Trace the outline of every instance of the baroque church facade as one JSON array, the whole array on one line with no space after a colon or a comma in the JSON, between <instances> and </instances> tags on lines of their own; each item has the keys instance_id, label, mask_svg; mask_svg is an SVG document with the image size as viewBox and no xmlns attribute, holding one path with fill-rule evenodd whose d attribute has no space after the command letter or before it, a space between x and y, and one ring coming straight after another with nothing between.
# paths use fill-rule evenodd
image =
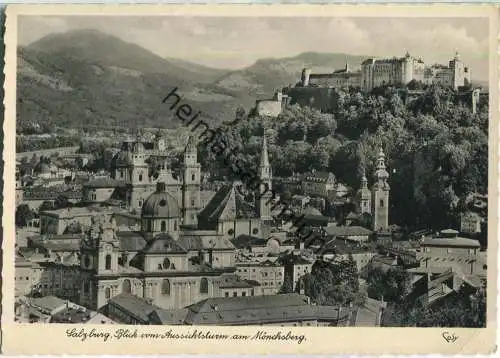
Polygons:
<instances>
[{"instance_id":1,"label":"baroque church facade","mask_svg":"<svg viewBox=\"0 0 500 358\"><path fill-rule=\"evenodd\" d=\"M260 197L257 208L245 202L234 183L225 184L214 196L204 209L200 211L200 194L201 168L197 158L196 142L191 137L184 152L183 172L179 180L174 178L168 168L168 153L160 146L148 150L140 140L124 143L125 150L117 154L117 158L114 162L114 177L128 182L127 196L131 208L140 209L140 231L120 231L113 217L94 220L81 243L80 256L82 276L81 289L81 303L96 310L104 307L111 298L122 293L129 293L142 297L163 308L180 308L209 297L221 297L224 293L222 287L229 276L235 272L235 248L230 240L242 234L256 236L265 235L267 225L270 219L270 204L266 193ZM261 182L270 185L272 176L268 158L266 139L264 139L260 168ZM158 167L155 177L147 176L149 156L154 156Z\"/></svg>"}]
</instances>

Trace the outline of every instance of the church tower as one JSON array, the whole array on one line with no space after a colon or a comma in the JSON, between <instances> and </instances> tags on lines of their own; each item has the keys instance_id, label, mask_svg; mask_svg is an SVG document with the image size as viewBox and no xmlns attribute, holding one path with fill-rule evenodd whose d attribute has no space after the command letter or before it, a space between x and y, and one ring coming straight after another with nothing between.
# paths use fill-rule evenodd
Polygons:
<instances>
[{"instance_id":1,"label":"church tower","mask_svg":"<svg viewBox=\"0 0 500 358\"><path fill-rule=\"evenodd\" d=\"M194 136L190 136L184 154L183 175L182 198L183 225L188 226L197 226L197 214L201 207L200 193L201 177L201 166L198 162L197 157L197 144Z\"/></svg>"},{"instance_id":2,"label":"church tower","mask_svg":"<svg viewBox=\"0 0 500 358\"><path fill-rule=\"evenodd\" d=\"M117 294L115 288L112 283L107 281L106 284L102 284L97 276L102 275L112 275L118 272L119 259L120 255L120 242L116 235L116 224L114 219L93 217L91 225L81 242L80 249L81 261L81 270L82 274L81 279L80 303L96 309L102 307L106 304L108 299Z\"/></svg>"},{"instance_id":3,"label":"church tower","mask_svg":"<svg viewBox=\"0 0 500 358\"><path fill-rule=\"evenodd\" d=\"M356 199L356 210L358 214L371 213L371 193L368 187L367 177L366 176L364 168L361 180L361 184L360 188L357 193Z\"/></svg>"},{"instance_id":4,"label":"church tower","mask_svg":"<svg viewBox=\"0 0 500 358\"><path fill-rule=\"evenodd\" d=\"M147 188L149 181L149 166L146 160L147 160L148 156L145 150L140 133L138 133L136 140L133 144L131 154L130 152L131 164L129 176L132 190L130 191L129 204L132 209L140 210L143 204L145 197L147 194Z\"/></svg>"},{"instance_id":5,"label":"church tower","mask_svg":"<svg viewBox=\"0 0 500 358\"><path fill-rule=\"evenodd\" d=\"M265 131L263 137L262 151L260 163L259 168L259 178L260 182L259 193L258 197L259 207L259 215L262 222L265 223L272 221L272 216L271 209L272 203L271 201L273 196L272 189L272 172L271 167L269 162L267 146L267 141Z\"/></svg>"},{"instance_id":6,"label":"church tower","mask_svg":"<svg viewBox=\"0 0 500 358\"><path fill-rule=\"evenodd\" d=\"M373 227L374 231L386 231L389 225L388 222L389 196L390 188L388 182L389 175L385 166L385 155L381 147L378 155L377 164L375 175L375 181L372 190L372 205Z\"/></svg>"}]
</instances>

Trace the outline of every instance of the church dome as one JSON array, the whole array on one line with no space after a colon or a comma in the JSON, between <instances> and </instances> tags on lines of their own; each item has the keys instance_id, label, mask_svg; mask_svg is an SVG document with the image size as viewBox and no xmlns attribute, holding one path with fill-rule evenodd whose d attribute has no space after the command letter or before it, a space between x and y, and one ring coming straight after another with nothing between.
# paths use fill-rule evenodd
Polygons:
<instances>
[{"instance_id":1,"label":"church dome","mask_svg":"<svg viewBox=\"0 0 500 358\"><path fill-rule=\"evenodd\" d=\"M142 210L142 217L163 218L180 218L181 212L177 200L169 193L165 191L165 187L166 187L164 182L157 183L157 187L156 191L147 198L143 205Z\"/></svg>"}]
</instances>

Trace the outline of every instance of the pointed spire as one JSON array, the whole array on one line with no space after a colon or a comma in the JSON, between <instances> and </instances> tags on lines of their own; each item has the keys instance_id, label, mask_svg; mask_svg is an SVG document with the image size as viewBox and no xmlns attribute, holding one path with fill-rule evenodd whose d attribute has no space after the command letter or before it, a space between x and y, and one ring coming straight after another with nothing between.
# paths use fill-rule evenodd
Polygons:
<instances>
[{"instance_id":1,"label":"pointed spire","mask_svg":"<svg viewBox=\"0 0 500 358\"><path fill-rule=\"evenodd\" d=\"M348 72L349 70L348 59L346 54L345 56L345 71Z\"/></svg>"},{"instance_id":2,"label":"pointed spire","mask_svg":"<svg viewBox=\"0 0 500 358\"><path fill-rule=\"evenodd\" d=\"M377 169L381 170L385 170L386 169L385 164L385 155L382 147L380 147L380 150L378 156L378 160Z\"/></svg>"},{"instance_id":3,"label":"pointed spire","mask_svg":"<svg viewBox=\"0 0 500 358\"><path fill-rule=\"evenodd\" d=\"M266 135L264 132L263 139L262 148L262 152L260 166L263 167L270 167L268 155L267 142Z\"/></svg>"},{"instance_id":4,"label":"pointed spire","mask_svg":"<svg viewBox=\"0 0 500 358\"><path fill-rule=\"evenodd\" d=\"M192 135L190 135L188 139L187 144L185 150L186 153L192 153L197 151L197 143L195 137Z\"/></svg>"},{"instance_id":5,"label":"pointed spire","mask_svg":"<svg viewBox=\"0 0 500 358\"><path fill-rule=\"evenodd\" d=\"M361 189L367 189L368 185L367 180L365 169L364 167L362 170L361 187Z\"/></svg>"}]
</instances>

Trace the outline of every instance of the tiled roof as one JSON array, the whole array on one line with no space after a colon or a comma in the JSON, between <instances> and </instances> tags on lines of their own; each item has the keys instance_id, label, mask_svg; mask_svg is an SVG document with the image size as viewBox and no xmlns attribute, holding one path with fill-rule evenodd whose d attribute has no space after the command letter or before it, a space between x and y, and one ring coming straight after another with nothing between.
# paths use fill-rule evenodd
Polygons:
<instances>
[{"instance_id":1,"label":"tiled roof","mask_svg":"<svg viewBox=\"0 0 500 358\"><path fill-rule=\"evenodd\" d=\"M111 178L98 178L96 179L91 180L88 182L83 184L84 187L89 188L111 188L122 187L126 187L128 183L125 181L115 179Z\"/></svg>"},{"instance_id":2,"label":"tiled roof","mask_svg":"<svg viewBox=\"0 0 500 358\"><path fill-rule=\"evenodd\" d=\"M256 217L254 210L248 203L246 203L238 192L233 184L226 184L215 194L207 205L200 213L198 218L201 227L208 228L216 226L218 221L223 220L231 220L238 218Z\"/></svg>"},{"instance_id":3,"label":"tiled roof","mask_svg":"<svg viewBox=\"0 0 500 358\"><path fill-rule=\"evenodd\" d=\"M234 245L227 239L222 237L202 236L192 236L186 235L181 237L178 241L181 246L187 251L194 251L202 249L228 250L234 250Z\"/></svg>"},{"instance_id":4,"label":"tiled roof","mask_svg":"<svg viewBox=\"0 0 500 358\"><path fill-rule=\"evenodd\" d=\"M187 314L188 310L184 308L179 309L156 309L152 311L149 315L149 323L155 325L155 324L168 325L183 325L185 318Z\"/></svg>"},{"instance_id":5,"label":"tiled roof","mask_svg":"<svg viewBox=\"0 0 500 358\"><path fill-rule=\"evenodd\" d=\"M365 228L358 226L330 226L326 228L325 229L325 230L328 235L335 236L367 236L369 235L373 232Z\"/></svg>"},{"instance_id":6,"label":"tiled roof","mask_svg":"<svg viewBox=\"0 0 500 358\"><path fill-rule=\"evenodd\" d=\"M153 253L160 254L166 253L173 254L183 254L189 252L181 244L181 243L176 240L169 235L164 233L155 237L152 241L148 242L144 250L144 252L149 254Z\"/></svg>"},{"instance_id":7,"label":"tiled roof","mask_svg":"<svg viewBox=\"0 0 500 358\"><path fill-rule=\"evenodd\" d=\"M187 307L189 311L186 317L185 324L198 325L257 325L269 323L305 320L337 321L339 318L339 313L338 308L329 306L315 306L309 304L309 300L306 296L295 294L281 294L283 295L263 296L253 296L218 298L210 298Z\"/></svg>"},{"instance_id":8,"label":"tiled roof","mask_svg":"<svg viewBox=\"0 0 500 358\"><path fill-rule=\"evenodd\" d=\"M245 248L251 246L264 246L267 244L267 240L258 237L242 234L243 235L239 235L231 240L232 244L237 248L240 249Z\"/></svg>"},{"instance_id":9,"label":"tiled roof","mask_svg":"<svg viewBox=\"0 0 500 358\"><path fill-rule=\"evenodd\" d=\"M234 275L224 275L218 280L218 284L219 288L223 289L238 288L252 288L256 286L256 285L246 280L242 280L238 275L232 274ZM261 284L257 284L258 287Z\"/></svg>"},{"instance_id":10,"label":"tiled roof","mask_svg":"<svg viewBox=\"0 0 500 358\"><path fill-rule=\"evenodd\" d=\"M456 237L458 238L446 238L428 239L424 239L421 244L423 246L429 246L450 247L470 247L479 248L480 246L479 242L476 240L464 238Z\"/></svg>"},{"instance_id":11,"label":"tiled roof","mask_svg":"<svg viewBox=\"0 0 500 358\"><path fill-rule=\"evenodd\" d=\"M46 297L37 298L33 298L31 301L32 304L47 310L52 311L66 304L66 301L55 296L44 296Z\"/></svg>"},{"instance_id":12,"label":"tiled roof","mask_svg":"<svg viewBox=\"0 0 500 358\"><path fill-rule=\"evenodd\" d=\"M150 315L153 311L162 309L150 303L144 299L134 295L125 293L123 293L113 297L109 300L109 304L111 304L119 307L139 320L145 323L149 322Z\"/></svg>"},{"instance_id":13,"label":"tiled roof","mask_svg":"<svg viewBox=\"0 0 500 358\"><path fill-rule=\"evenodd\" d=\"M146 245L146 240L143 235L139 232L135 231L118 231L116 234L120 242L121 250L134 252L141 251Z\"/></svg>"}]
</instances>

